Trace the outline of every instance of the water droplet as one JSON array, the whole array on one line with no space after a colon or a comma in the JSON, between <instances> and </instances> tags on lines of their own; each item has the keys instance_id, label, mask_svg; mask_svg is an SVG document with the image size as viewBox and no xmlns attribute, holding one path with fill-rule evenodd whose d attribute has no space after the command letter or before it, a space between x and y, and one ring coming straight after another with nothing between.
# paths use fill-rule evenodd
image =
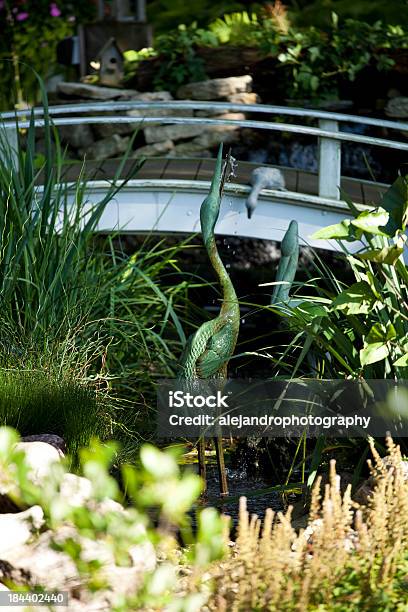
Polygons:
<instances>
[{"instance_id":1,"label":"water droplet","mask_svg":"<svg viewBox=\"0 0 408 612\"><path fill-rule=\"evenodd\" d=\"M228 263L228 265L227 263L225 267L228 269L231 267L231 264Z\"/></svg>"},{"instance_id":2,"label":"water droplet","mask_svg":"<svg viewBox=\"0 0 408 612\"><path fill-rule=\"evenodd\" d=\"M193 210L189 210L188 212L187 210L187 216L191 216L193 214L192 211Z\"/></svg>"},{"instance_id":3,"label":"water droplet","mask_svg":"<svg viewBox=\"0 0 408 612\"><path fill-rule=\"evenodd\" d=\"M246 321L245 317L244 319L243 317L241 320L242 325L244 325Z\"/></svg>"}]
</instances>

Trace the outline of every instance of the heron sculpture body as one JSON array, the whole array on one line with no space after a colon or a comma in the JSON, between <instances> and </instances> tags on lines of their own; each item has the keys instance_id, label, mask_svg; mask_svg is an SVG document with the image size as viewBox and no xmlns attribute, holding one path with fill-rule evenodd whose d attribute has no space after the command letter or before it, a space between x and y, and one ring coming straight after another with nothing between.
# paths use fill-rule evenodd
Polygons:
<instances>
[{"instance_id":1,"label":"heron sculpture body","mask_svg":"<svg viewBox=\"0 0 408 612\"><path fill-rule=\"evenodd\" d=\"M299 257L299 249L298 226L298 222L292 219L281 243L281 255L275 281L282 284L275 285L271 300L271 305L285 304L289 302L289 293L295 277L297 269Z\"/></svg>"},{"instance_id":2,"label":"heron sculpture body","mask_svg":"<svg viewBox=\"0 0 408 612\"><path fill-rule=\"evenodd\" d=\"M222 302L219 314L216 318L202 324L188 340L180 362L180 372L178 378L189 381L199 379L226 378L228 362L234 352L239 332L240 318L240 312L238 300L231 280L218 252L214 232L219 215L227 164L223 167L222 144L219 149L216 165L209 194L202 203L200 211L200 218L203 241L212 266L220 284L222 292ZM223 456L222 437L216 437L215 442L221 494L228 494L228 488ZM201 437L198 443L198 451L199 471L205 482L206 475L205 456L205 441Z\"/></svg>"}]
</instances>

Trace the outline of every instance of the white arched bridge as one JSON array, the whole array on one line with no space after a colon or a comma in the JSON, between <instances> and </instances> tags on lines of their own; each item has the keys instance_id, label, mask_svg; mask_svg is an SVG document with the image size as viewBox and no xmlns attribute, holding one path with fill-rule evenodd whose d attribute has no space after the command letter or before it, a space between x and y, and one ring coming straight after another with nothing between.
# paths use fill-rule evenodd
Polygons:
<instances>
[{"instance_id":1,"label":"white arched bridge","mask_svg":"<svg viewBox=\"0 0 408 612\"><path fill-rule=\"evenodd\" d=\"M280 241L291 219L298 220L301 243L336 251L336 243L310 240L310 236L318 229L340 221L349 215L349 205L340 197L344 190L358 208L363 210L376 204L388 185L343 177L341 173L342 143L347 142L408 152L408 140L398 140L398 132L408 132L408 123L306 109L276 106L186 101L158 102L142 102L128 101L61 105L48 108L54 126L135 123L135 117L127 115L127 111L137 110L141 114L140 123L143 127L150 124L196 124L204 126L233 126L314 137L318 139L318 175L291 168L280 168L285 177L286 191L262 190L257 208L251 220L247 218L245 203L250 191L249 180L251 172L258 165L239 161L236 178L226 184L220 217L216 229L217 234L276 240ZM98 228L103 232L113 230L132 233L189 233L199 231L199 207L208 190L214 166L214 159L149 158L144 164L135 178L127 182L105 209ZM95 180L87 181L87 200L91 206L101 200L115 173L115 161L107 161L94 164ZM11 143L15 142L17 128L28 128L27 111L2 113L2 135ZM344 124L360 124L374 128L377 132L392 131L397 133L397 140L363 135L341 130ZM237 112L265 116L266 120L214 118L214 112ZM177 116L182 110L207 112L210 117L170 116L177 108ZM43 108L36 108L34 112L35 124L39 128L44 126ZM283 116L296 119L296 123L283 123L275 119ZM67 180L76 182L75 171L67 170ZM169 116L153 116L156 110L169 111Z\"/></svg>"}]
</instances>

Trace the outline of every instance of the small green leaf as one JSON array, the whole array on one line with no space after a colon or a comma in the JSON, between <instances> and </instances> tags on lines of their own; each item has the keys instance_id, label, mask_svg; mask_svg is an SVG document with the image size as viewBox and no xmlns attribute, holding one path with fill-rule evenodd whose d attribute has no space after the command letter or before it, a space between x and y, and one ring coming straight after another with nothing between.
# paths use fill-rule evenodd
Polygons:
<instances>
[{"instance_id":1,"label":"small green leaf","mask_svg":"<svg viewBox=\"0 0 408 612\"><path fill-rule=\"evenodd\" d=\"M348 219L346 219L341 222L321 229L315 232L311 237L313 239L342 239L349 238L352 234L351 221Z\"/></svg>"},{"instance_id":2,"label":"small green leaf","mask_svg":"<svg viewBox=\"0 0 408 612\"><path fill-rule=\"evenodd\" d=\"M351 221L352 225L366 233L377 235L386 236L388 235L382 230L378 228L381 226L385 226L388 222L389 218L388 212L380 208L375 211L365 211L360 214L357 218Z\"/></svg>"},{"instance_id":3,"label":"small green leaf","mask_svg":"<svg viewBox=\"0 0 408 612\"><path fill-rule=\"evenodd\" d=\"M397 367L408 367L408 352L397 359L398 360L394 362L393 365Z\"/></svg>"},{"instance_id":4,"label":"small green leaf","mask_svg":"<svg viewBox=\"0 0 408 612\"><path fill-rule=\"evenodd\" d=\"M364 348L360 350L360 361L362 366L372 364L381 361L386 358L389 354L389 348L385 343L381 342L375 342L373 343L367 344Z\"/></svg>"},{"instance_id":5,"label":"small green leaf","mask_svg":"<svg viewBox=\"0 0 408 612\"><path fill-rule=\"evenodd\" d=\"M397 337L396 331L393 324L388 322L387 327L380 323L375 323L370 330L365 339L366 344L382 342L386 342L393 339Z\"/></svg>"}]
</instances>

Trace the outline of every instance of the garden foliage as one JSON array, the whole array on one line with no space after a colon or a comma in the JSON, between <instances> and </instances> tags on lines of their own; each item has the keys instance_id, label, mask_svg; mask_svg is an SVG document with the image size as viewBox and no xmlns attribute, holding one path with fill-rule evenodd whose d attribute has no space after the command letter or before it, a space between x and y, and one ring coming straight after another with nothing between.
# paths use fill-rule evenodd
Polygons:
<instances>
[{"instance_id":1,"label":"garden foliage","mask_svg":"<svg viewBox=\"0 0 408 612\"><path fill-rule=\"evenodd\" d=\"M246 12L227 14L210 23L207 27L199 27L196 21L188 25L180 25L176 29L156 37L154 50L150 51L161 59L155 79L156 87L175 91L181 83L203 80L205 76L205 64L196 50L200 47L220 48L226 45L237 47L251 47L258 50L260 58L273 58L276 63L276 75L287 97L305 99L323 99L337 96L341 83L354 81L359 73L368 66L380 71L391 69L395 63L391 52L407 47L407 37L403 26L386 25L380 21L371 24L351 19L341 20L334 13L329 24L323 28L312 26L304 27L293 24L284 10L277 11L273 6L270 11L264 10L258 15Z\"/></svg>"},{"instance_id":2,"label":"garden foliage","mask_svg":"<svg viewBox=\"0 0 408 612\"><path fill-rule=\"evenodd\" d=\"M406 379L408 363L408 274L404 259L404 250L406 246L406 234L408 202L408 185L406 177L400 176L384 195L379 206L370 210L361 211L347 198L352 217L337 224L318 231L313 238L336 240L342 249L354 275L354 282L349 286L336 279L326 267L322 270L325 279L315 279L314 284L319 295L303 299L300 294L295 297L302 302L288 312L290 326L303 334L305 354L312 345L315 352L317 373L326 378L350 377Z\"/></svg>"},{"instance_id":3,"label":"garden foliage","mask_svg":"<svg viewBox=\"0 0 408 612\"><path fill-rule=\"evenodd\" d=\"M74 0L57 0L53 2L46 0L0 0L0 108L11 109L15 103L21 106L26 102L40 102L41 92L33 69L45 80L53 75L57 68L56 55L56 45L63 39L74 34L78 24L93 18L95 14L95 5Z\"/></svg>"},{"instance_id":4,"label":"garden foliage","mask_svg":"<svg viewBox=\"0 0 408 612\"><path fill-rule=\"evenodd\" d=\"M389 438L387 442L389 456L384 462L372 446L374 462L370 467L375 484L366 506L357 504L351 499L351 484L342 494L334 460L331 464L329 482L321 492L320 478L314 489L306 528L295 529L292 522L292 508L276 514L269 508L263 522L255 515L248 516L245 497L241 499L239 523L235 543L228 542L228 520L211 507L198 512L196 533L193 537L188 512L202 488L199 476L189 473L180 474L176 456L172 450L162 452L149 445L141 447L139 466L122 466L122 479L130 503L124 509L116 502L125 502L123 493L108 471L118 449L114 443L103 445L95 441L81 452L81 473L91 484L91 492L86 501L78 505L64 495L61 485L66 469L64 463L55 463L40 488L33 483L23 453L14 447L19 438L13 430L0 428L0 462L3 490L20 507L38 505L43 510L45 521L42 531L50 532L53 549L68 556L75 565L82 582L75 587L76 597L90 601L109 590L102 560L85 552L88 541L98 542L98 551L105 549L114 556L116 567L130 567L129 550L150 541L154 546L158 562L155 568L145 572L134 593L126 597L119 596L110 609L125 612L132 610L161 610L169 612L197 612L202 609L241 612L252 610L277 612L312 611L404 611L406 607L406 588L408 533L406 520L408 486L399 449ZM31 589L41 589L42 584L33 584L28 573L21 575ZM177 541L177 532L183 540L183 549ZM7 587L15 586L6 580Z\"/></svg>"},{"instance_id":5,"label":"garden foliage","mask_svg":"<svg viewBox=\"0 0 408 612\"><path fill-rule=\"evenodd\" d=\"M138 168L139 162L133 164L122 182L119 178L130 153L124 155L104 197L93 206L89 201L88 177L84 168L80 170L78 181L74 184L67 182L65 176L67 161L56 131L51 124L44 95L45 123L43 131L46 155L38 154L36 134L32 116L27 133L20 132L16 150L0 132L0 330L0 367L16 371L13 393L15 400L24 389L22 370L33 372L33 385L39 387L42 373L52 379L47 388L54 389L42 407L39 392L21 403L21 411L13 412L12 401L7 410L7 424L17 426L26 434L29 423L33 433L55 425L59 405L61 410L60 427L65 421L63 403L58 402L59 388L64 389L72 381L72 398L77 394L76 385L84 385L102 400L74 402L71 418L81 422L80 414L88 409L94 420L94 435L121 435L125 432L130 446L151 430L150 409L155 403L154 380L160 376L171 376L185 339L181 316L188 303L186 296L189 279L175 281L173 277L179 272L175 257L184 244L166 246L160 241L151 242L148 237L134 253L126 251L117 235L102 236L98 234L98 224L107 204ZM55 406L51 412L43 408L52 401L53 393ZM0 396L12 388L0 384ZM74 447L86 441L82 435L76 443L70 440ZM31 411L24 424L24 406ZM86 426L82 434L90 436L93 432Z\"/></svg>"}]
</instances>

